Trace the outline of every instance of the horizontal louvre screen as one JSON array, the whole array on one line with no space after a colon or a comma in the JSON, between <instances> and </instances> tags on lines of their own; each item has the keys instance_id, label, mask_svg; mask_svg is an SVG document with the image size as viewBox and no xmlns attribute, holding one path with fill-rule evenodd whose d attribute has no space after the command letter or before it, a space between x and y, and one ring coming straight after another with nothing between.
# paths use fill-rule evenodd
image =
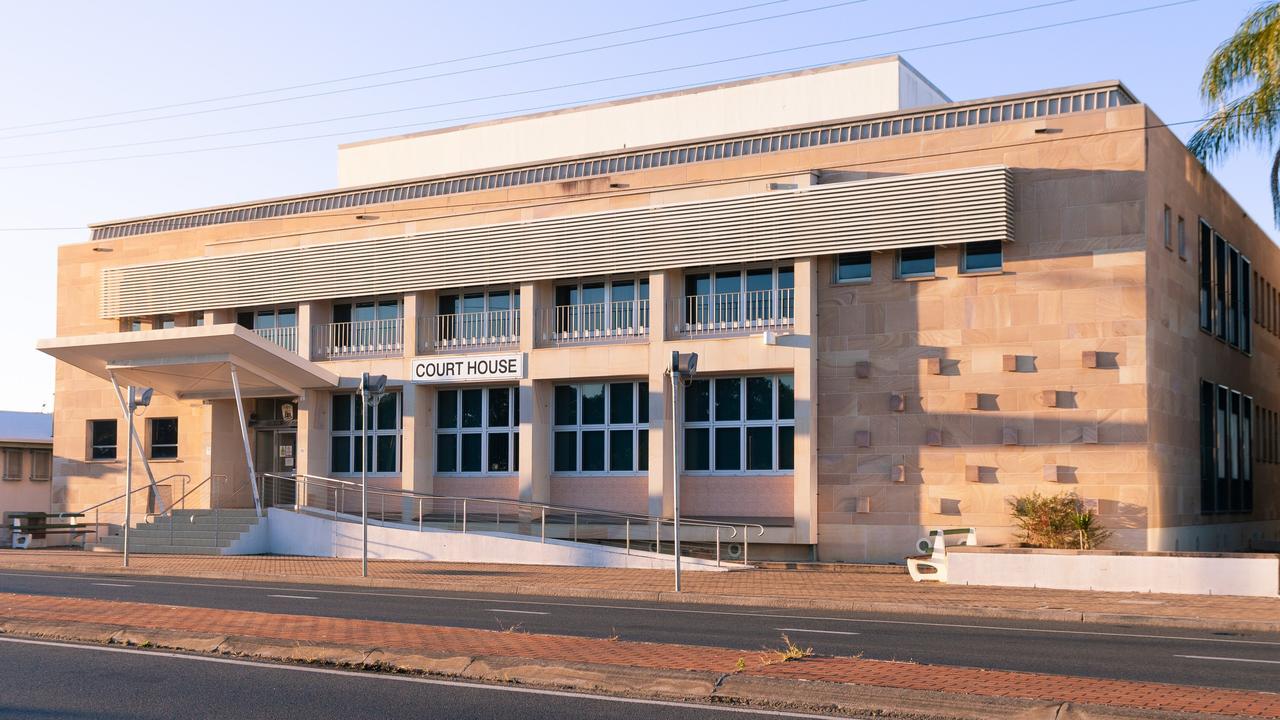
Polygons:
<instances>
[{"instance_id":1,"label":"horizontal louvre screen","mask_svg":"<svg viewBox=\"0 0 1280 720\"><path fill-rule=\"evenodd\" d=\"M647 207L533 221L435 231L419 234L105 269L102 278L102 317L119 317L308 300L665 269L901 247L1012 239L1012 198L1010 172L1006 167L982 167L948 172L898 176L732 198Z\"/></svg>"}]
</instances>

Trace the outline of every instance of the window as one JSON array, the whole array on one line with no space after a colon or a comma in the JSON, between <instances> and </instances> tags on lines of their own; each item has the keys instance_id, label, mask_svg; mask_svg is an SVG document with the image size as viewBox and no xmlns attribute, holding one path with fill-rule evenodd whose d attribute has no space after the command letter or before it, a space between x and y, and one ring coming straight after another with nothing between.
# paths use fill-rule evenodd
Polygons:
<instances>
[{"instance_id":1,"label":"window","mask_svg":"<svg viewBox=\"0 0 1280 720\"><path fill-rule=\"evenodd\" d=\"M1205 514L1247 512L1252 509L1253 479L1253 398L1234 390L1202 380L1200 398L1201 474L1201 512Z\"/></svg>"},{"instance_id":2,"label":"window","mask_svg":"<svg viewBox=\"0 0 1280 720\"><path fill-rule=\"evenodd\" d=\"M519 321L520 293L518 288L460 293L441 294L438 299L438 318L436 322L436 341L443 345L464 345L497 339L513 339L519 336Z\"/></svg>"},{"instance_id":3,"label":"window","mask_svg":"<svg viewBox=\"0 0 1280 720\"><path fill-rule=\"evenodd\" d=\"M43 481L51 479L51 452L47 450L33 450L31 453L31 473L30 478L34 481Z\"/></svg>"},{"instance_id":4,"label":"window","mask_svg":"<svg viewBox=\"0 0 1280 720\"><path fill-rule=\"evenodd\" d=\"M1237 348L1246 353L1252 353L1252 343L1253 297L1251 281L1251 261L1241 253L1238 263L1238 270L1233 281L1233 287L1237 293L1233 305L1236 317L1237 333Z\"/></svg>"},{"instance_id":5,"label":"window","mask_svg":"<svg viewBox=\"0 0 1280 720\"><path fill-rule=\"evenodd\" d=\"M1202 219L1200 223L1199 249L1200 305L1200 326L1202 330L1214 334L1213 291L1213 272L1211 227Z\"/></svg>"},{"instance_id":6,"label":"window","mask_svg":"<svg viewBox=\"0 0 1280 720\"><path fill-rule=\"evenodd\" d=\"M649 394L647 382L614 382L557 385L554 390L553 427L553 472L561 474L577 473L600 474L643 472L648 471L648 450Z\"/></svg>"},{"instance_id":7,"label":"window","mask_svg":"<svg viewBox=\"0 0 1280 720\"><path fill-rule=\"evenodd\" d=\"M1166 205L1163 209L1163 222L1162 227L1164 244L1166 249L1173 250L1173 238L1172 215L1170 207Z\"/></svg>"},{"instance_id":8,"label":"window","mask_svg":"<svg viewBox=\"0 0 1280 720\"><path fill-rule=\"evenodd\" d=\"M90 457L93 460L114 460L117 456L117 424L115 420L89 420Z\"/></svg>"},{"instance_id":9,"label":"window","mask_svg":"<svg viewBox=\"0 0 1280 720\"><path fill-rule=\"evenodd\" d=\"M332 396L331 431L331 471L336 474L360 473L362 458L366 458L365 470L372 473L393 474L399 471L401 400L400 392L387 392L375 408L367 408L364 419L368 426L368 442L364 453L361 448L362 422L359 416L361 399L359 394L336 394Z\"/></svg>"},{"instance_id":10,"label":"window","mask_svg":"<svg viewBox=\"0 0 1280 720\"><path fill-rule=\"evenodd\" d=\"M518 472L519 444L519 389L515 387L492 387L440 390L437 396L436 472L448 474L502 474Z\"/></svg>"},{"instance_id":11,"label":"window","mask_svg":"<svg viewBox=\"0 0 1280 720\"><path fill-rule=\"evenodd\" d=\"M1177 246L1179 258L1185 261L1188 257L1187 241L1185 227L1185 220L1180 215L1177 219Z\"/></svg>"},{"instance_id":12,"label":"window","mask_svg":"<svg viewBox=\"0 0 1280 720\"><path fill-rule=\"evenodd\" d=\"M1229 345L1238 346L1240 331L1240 288L1241 280L1239 272L1240 267L1238 250L1228 244L1226 252L1226 276L1229 284L1226 293L1227 302L1226 307L1226 340Z\"/></svg>"},{"instance_id":13,"label":"window","mask_svg":"<svg viewBox=\"0 0 1280 720\"><path fill-rule=\"evenodd\" d=\"M237 311L237 323L246 328L260 331L278 328L291 328L297 326L297 308L290 307L286 308Z\"/></svg>"},{"instance_id":14,"label":"window","mask_svg":"<svg viewBox=\"0 0 1280 720\"><path fill-rule=\"evenodd\" d=\"M193 312L191 316L191 325L197 327L203 326L205 322L204 312Z\"/></svg>"},{"instance_id":15,"label":"window","mask_svg":"<svg viewBox=\"0 0 1280 720\"><path fill-rule=\"evenodd\" d=\"M967 273L1000 270L1003 264L1002 249L1002 241L996 240L965 243L963 251L962 271Z\"/></svg>"},{"instance_id":16,"label":"window","mask_svg":"<svg viewBox=\"0 0 1280 720\"><path fill-rule=\"evenodd\" d=\"M176 321L173 315L162 315L157 318L156 325L159 329L170 329L176 327Z\"/></svg>"},{"instance_id":17,"label":"window","mask_svg":"<svg viewBox=\"0 0 1280 720\"><path fill-rule=\"evenodd\" d=\"M791 471L794 466L794 378L790 375L775 376L729 377L695 380L685 392L684 441L684 469L689 472L706 472L728 474Z\"/></svg>"},{"instance_id":18,"label":"window","mask_svg":"<svg viewBox=\"0 0 1280 720\"><path fill-rule=\"evenodd\" d=\"M898 251L897 260L897 278L903 278L930 277L935 275L936 266L935 259L935 249L932 245L925 247L903 248Z\"/></svg>"},{"instance_id":19,"label":"window","mask_svg":"<svg viewBox=\"0 0 1280 720\"><path fill-rule=\"evenodd\" d=\"M872 277L871 252L842 253L837 259L835 281L840 282L861 282L870 281Z\"/></svg>"},{"instance_id":20,"label":"window","mask_svg":"<svg viewBox=\"0 0 1280 720\"><path fill-rule=\"evenodd\" d=\"M154 418L149 420L150 428L150 447L149 458L154 459L172 459L178 457L178 420L174 418Z\"/></svg>"},{"instance_id":21,"label":"window","mask_svg":"<svg viewBox=\"0 0 1280 720\"><path fill-rule=\"evenodd\" d=\"M794 271L792 266L724 269L708 272L687 273L685 277L686 322L690 323L734 328L765 324L777 321L790 321L794 316Z\"/></svg>"},{"instance_id":22,"label":"window","mask_svg":"<svg viewBox=\"0 0 1280 720\"><path fill-rule=\"evenodd\" d=\"M22 480L23 460L24 451L18 448L5 448L3 456L3 480Z\"/></svg>"},{"instance_id":23,"label":"window","mask_svg":"<svg viewBox=\"0 0 1280 720\"><path fill-rule=\"evenodd\" d=\"M126 318L121 321L121 330L124 332L137 332L143 329L142 319L138 318Z\"/></svg>"},{"instance_id":24,"label":"window","mask_svg":"<svg viewBox=\"0 0 1280 720\"><path fill-rule=\"evenodd\" d=\"M556 321L556 332L564 334L632 334L647 328L649 324L649 279L622 279L610 281L596 281L557 285L555 289Z\"/></svg>"},{"instance_id":25,"label":"window","mask_svg":"<svg viewBox=\"0 0 1280 720\"><path fill-rule=\"evenodd\" d=\"M1214 232L1213 236L1214 298L1214 332L1217 337L1224 340L1227 338L1226 321L1226 285L1228 276L1226 269L1227 257L1225 240Z\"/></svg>"}]
</instances>

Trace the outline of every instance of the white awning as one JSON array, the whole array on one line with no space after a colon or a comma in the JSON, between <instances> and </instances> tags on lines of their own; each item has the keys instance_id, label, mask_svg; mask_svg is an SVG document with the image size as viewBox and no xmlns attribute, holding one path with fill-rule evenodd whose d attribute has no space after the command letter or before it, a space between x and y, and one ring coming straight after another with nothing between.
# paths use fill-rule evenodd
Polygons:
<instances>
[{"instance_id":1,"label":"white awning","mask_svg":"<svg viewBox=\"0 0 1280 720\"><path fill-rule=\"evenodd\" d=\"M221 399L234 397L230 368L236 367L242 395L246 397L299 396L304 389L336 387L339 380L337 375L239 325L217 325L144 331L62 337L38 341L37 349L75 367L107 380L113 375L122 384L154 388L160 394L183 400Z\"/></svg>"}]
</instances>

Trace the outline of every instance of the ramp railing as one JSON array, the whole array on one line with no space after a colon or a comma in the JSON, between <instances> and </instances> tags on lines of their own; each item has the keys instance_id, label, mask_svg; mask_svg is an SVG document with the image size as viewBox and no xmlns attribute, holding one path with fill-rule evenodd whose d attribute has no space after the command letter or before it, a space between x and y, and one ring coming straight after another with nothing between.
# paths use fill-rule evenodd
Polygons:
<instances>
[{"instance_id":1,"label":"ramp railing","mask_svg":"<svg viewBox=\"0 0 1280 720\"><path fill-rule=\"evenodd\" d=\"M672 554L673 518L497 498L458 497L392 489L368 487L368 517L374 521L419 529L442 529L459 532L499 532L537 538L541 542L556 540L593 543L622 549L629 554L636 551ZM327 516L336 520L358 521L361 513L361 483L309 474L289 475L265 472L261 478L264 504ZM682 556L704 557L722 565L727 561L747 565L751 535L763 537L764 526L752 523L731 523L681 518Z\"/></svg>"}]
</instances>

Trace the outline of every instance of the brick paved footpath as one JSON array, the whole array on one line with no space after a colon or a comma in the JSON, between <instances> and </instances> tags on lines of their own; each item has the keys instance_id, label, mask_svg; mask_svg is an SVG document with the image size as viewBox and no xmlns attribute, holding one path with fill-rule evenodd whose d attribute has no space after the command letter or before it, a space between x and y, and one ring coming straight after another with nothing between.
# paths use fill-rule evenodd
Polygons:
<instances>
[{"instance_id":1,"label":"brick paved footpath","mask_svg":"<svg viewBox=\"0 0 1280 720\"><path fill-rule=\"evenodd\" d=\"M154 604L0 593L0 619L46 622L87 622L128 627L243 637L300 644L327 643L396 650L437 657L490 656L661 669L732 673L743 659L743 675L836 682L896 689L938 691L967 695L1127 707L1162 712L1214 713L1227 716L1280 718L1280 694L1265 693L1110 680L837 657L816 657L782 663L764 664L765 652L744 652L727 649L495 631L299 615L168 606Z\"/></svg>"},{"instance_id":2,"label":"brick paved footpath","mask_svg":"<svg viewBox=\"0 0 1280 720\"><path fill-rule=\"evenodd\" d=\"M1280 598L1264 598L1072 591L1026 588L993 588L912 582L905 574L787 570L755 570L748 572L685 572L682 601L740 602L756 606L811 606L835 610L867 610L938 614L1016 616L1021 613L1049 620L1090 620L1108 614L1115 621L1138 624L1260 630L1280 628ZM370 562L372 583L408 588L473 592L543 594L567 597L626 597L637 600L671 600L671 571L517 565L392 561ZM208 557L171 555L134 555L131 570L147 574L289 582L361 584L359 560L273 556ZM0 550L0 569L110 573L121 571L119 554L56 550Z\"/></svg>"}]
</instances>

